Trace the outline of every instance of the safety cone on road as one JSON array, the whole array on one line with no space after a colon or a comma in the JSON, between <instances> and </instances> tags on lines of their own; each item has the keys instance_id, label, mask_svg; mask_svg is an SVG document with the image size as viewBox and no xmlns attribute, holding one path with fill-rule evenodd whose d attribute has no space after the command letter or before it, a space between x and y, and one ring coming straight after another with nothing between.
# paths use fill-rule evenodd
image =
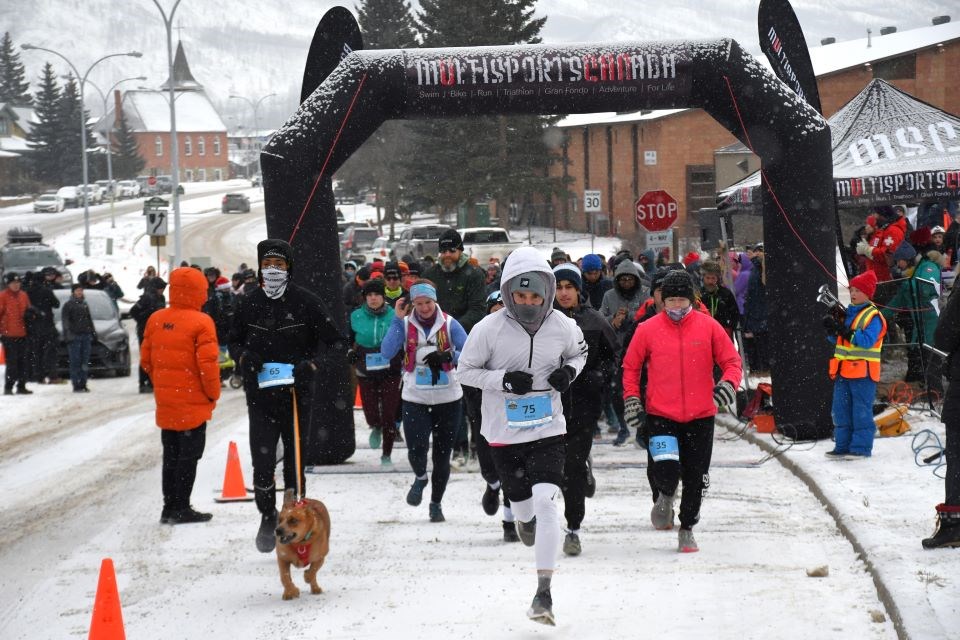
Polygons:
<instances>
[{"instance_id":1,"label":"safety cone on road","mask_svg":"<svg viewBox=\"0 0 960 640\"><path fill-rule=\"evenodd\" d=\"M355 402L354 407L355 409L360 408L362 408L362 403L359 385L358 385L356 389Z\"/></svg>"},{"instance_id":2,"label":"safety cone on road","mask_svg":"<svg viewBox=\"0 0 960 640\"><path fill-rule=\"evenodd\" d=\"M248 495L244 481L236 442L232 441L229 444L227 461L224 478L221 496L214 499L217 502L253 501L253 497Z\"/></svg>"},{"instance_id":3,"label":"safety cone on road","mask_svg":"<svg viewBox=\"0 0 960 640\"><path fill-rule=\"evenodd\" d=\"M0 365L4 365L5 363L5 354L2 345L0 345Z\"/></svg>"},{"instance_id":4,"label":"safety cone on road","mask_svg":"<svg viewBox=\"0 0 960 640\"><path fill-rule=\"evenodd\" d=\"M125 640L125 635L120 601L112 559L106 558L102 560L88 640Z\"/></svg>"}]
</instances>

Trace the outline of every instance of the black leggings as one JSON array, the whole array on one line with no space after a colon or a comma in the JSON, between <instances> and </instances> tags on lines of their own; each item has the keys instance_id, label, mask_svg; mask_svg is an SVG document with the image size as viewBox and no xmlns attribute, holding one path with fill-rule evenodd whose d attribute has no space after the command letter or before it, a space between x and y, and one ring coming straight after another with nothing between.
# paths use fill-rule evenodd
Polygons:
<instances>
[{"instance_id":1,"label":"black leggings","mask_svg":"<svg viewBox=\"0 0 960 640\"><path fill-rule=\"evenodd\" d=\"M256 504L261 514L270 515L276 508L276 494L275 479L277 443L283 441L283 476L285 489L297 489L296 451L294 440L293 409L292 396L290 387L248 391L247 403L250 426L249 436ZM305 436L304 430L309 423L310 407L309 395L297 387L298 416L300 425L301 447ZM301 452L301 497L306 492Z\"/></svg>"},{"instance_id":2,"label":"black leggings","mask_svg":"<svg viewBox=\"0 0 960 640\"><path fill-rule=\"evenodd\" d=\"M593 432L597 425L597 419L584 418L580 419L568 420L567 425L565 466L561 488L564 499L564 513L568 529L572 531L579 530L585 514L585 496L588 478L586 460L591 451L593 440Z\"/></svg>"},{"instance_id":3,"label":"black leggings","mask_svg":"<svg viewBox=\"0 0 960 640\"><path fill-rule=\"evenodd\" d=\"M452 402L428 405L403 400L403 424L408 450L408 459L416 476L420 477L426 474L431 435L433 440L432 449L431 502L439 504L442 500L450 474L450 462L455 433L461 422L462 416L462 403L459 399Z\"/></svg>"},{"instance_id":4,"label":"black leggings","mask_svg":"<svg viewBox=\"0 0 960 640\"><path fill-rule=\"evenodd\" d=\"M162 470L162 488L165 510L181 510L190 507L190 498L196 475L197 464L205 449L205 441L206 421L196 428L184 431L177 431L166 429L161 430L161 441L163 449Z\"/></svg>"},{"instance_id":5,"label":"black leggings","mask_svg":"<svg viewBox=\"0 0 960 640\"><path fill-rule=\"evenodd\" d=\"M714 427L714 416L703 418L684 423L678 423L656 415L650 417L648 425L650 442L648 449L648 467L652 469L652 480L658 492L673 496L682 477L683 487L679 515L681 527L690 529L698 522L701 504L709 486L709 470L712 454ZM679 460L662 459L654 462L653 455L656 448L654 441L656 436L672 436L676 438L679 451Z\"/></svg>"},{"instance_id":6,"label":"black leggings","mask_svg":"<svg viewBox=\"0 0 960 640\"><path fill-rule=\"evenodd\" d=\"M955 423L951 422L945 424L946 429L945 450L944 454L946 464L945 487L945 504L949 506L960 506L960 420Z\"/></svg>"}]
</instances>

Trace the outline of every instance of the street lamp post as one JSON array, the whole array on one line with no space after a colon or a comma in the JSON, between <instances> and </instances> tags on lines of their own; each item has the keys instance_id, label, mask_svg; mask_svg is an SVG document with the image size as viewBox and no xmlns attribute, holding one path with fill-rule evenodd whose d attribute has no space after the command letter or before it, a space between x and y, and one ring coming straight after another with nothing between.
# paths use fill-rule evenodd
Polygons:
<instances>
[{"instance_id":1,"label":"street lamp post","mask_svg":"<svg viewBox=\"0 0 960 640\"><path fill-rule=\"evenodd\" d=\"M152 0L160 12L165 25L168 51L168 71L171 144L171 161L172 195L174 214L174 268L180 264L182 257L181 226L179 191L179 155L176 123L174 65L174 57L172 45L172 25L175 13L181 1L176 0L168 16L157 0Z\"/></svg>"},{"instance_id":2,"label":"street lamp post","mask_svg":"<svg viewBox=\"0 0 960 640\"><path fill-rule=\"evenodd\" d=\"M20 46L24 50L32 50L43 51L57 56L65 61L70 67L78 78L81 78L79 90L80 96L81 151L82 159L84 218L84 257L90 257L90 224L89 217L88 184L89 179L86 143L86 126L84 100L83 94L89 73L101 62L112 57L126 56L139 58L143 55L137 51L109 54L100 58L90 65L85 74L81 75L76 67L70 60L60 53L51 49L36 46L25 43Z\"/></svg>"},{"instance_id":3,"label":"street lamp post","mask_svg":"<svg viewBox=\"0 0 960 640\"><path fill-rule=\"evenodd\" d=\"M110 188L110 200L111 228L115 228L114 204L115 198L115 187L113 182L112 163L112 143L110 135L114 126L112 126L105 131L106 135L108 166L108 181ZM91 86L95 88L101 97L103 104L103 116L106 120L107 110L107 102L108 98L115 88L124 82L135 80L144 81L147 77L139 76L120 80L113 84L105 95L93 81L87 81ZM114 124L116 121L117 113L114 114Z\"/></svg>"},{"instance_id":4,"label":"street lamp post","mask_svg":"<svg viewBox=\"0 0 960 640\"><path fill-rule=\"evenodd\" d=\"M254 102L253 100L239 95L230 95L229 98L242 100L248 103L251 107L253 111L254 121L254 143L257 154L257 173L262 176L260 161L258 116L257 115L258 109L262 102L268 98L276 96L275 92L263 96Z\"/></svg>"}]
</instances>

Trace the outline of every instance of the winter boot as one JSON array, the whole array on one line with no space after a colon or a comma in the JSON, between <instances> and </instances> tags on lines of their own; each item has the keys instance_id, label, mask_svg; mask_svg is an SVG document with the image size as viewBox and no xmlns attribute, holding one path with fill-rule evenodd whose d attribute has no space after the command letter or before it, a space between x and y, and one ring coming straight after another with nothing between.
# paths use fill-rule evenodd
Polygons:
<instances>
[{"instance_id":1,"label":"winter boot","mask_svg":"<svg viewBox=\"0 0 960 640\"><path fill-rule=\"evenodd\" d=\"M593 498L596 490L596 484L594 475L592 469L592 456L588 455L586 460L587 476L587 481L584 493L585 498Z\"/></svg>"},{"instance_id":2,"label":"winter boot","mask_svg":"<svg viewBox=\"0 0 960 640\"><path fill-rule=\"evenodd\" d=\"M527 613L529 619L544 625L555 626L555 619L552 610L552 597L549 589L537 592Z\"/></svg>"},{"instance_id":3,"label":"winter boot","mask_svg":"<svg viewBox=\"0 0 960 640\"><path fill-rule=\"evenodd\" d=\"M493 516L497 514L500 506L499 489L492 489L488 483L482 498L481 502L483 510L488 516Z\"/></svg>"},{"instance_id":4,"label":"winter boot","mask_svg":"<svg viewBox=\"0 0 960 640\"><path fill-rule=\"evenodd\" d=\"M391 456L385 455L381 455L381 468L385 470L392 469L393 467Z\"/></svg>"},{"instance_id":5,"label":"winter boot","mask_svg":"<svg viewBox=\"0 0 960 640\"><path fill-rule=\"evenodd\" d=\"M505 542L518 542L520 539L517 532L516 523L514 522L503 521L503 538Z\"/></svg>"},{"instance_id":6,"label":"winter boot","mask_svg":"<svg viewBox=\"0 0 960 640\"><path fill-rule=\"evenodd\" d=\"M278 514L274 509L271 513L262 515L261 523L256 538L256 546L258 550L263 553L269 553L273 551L275 547L276 539L275 528L276 530Z\"/></svg>"},{"instance_id":7,"label":"winter boot","mask_svg":"<svg viewBox=\"0 0 960 640\"><path fill-rule=\"evenodd\" d=\"M445 518L442 511L440 503L431 502L429 505L429 521L435 523L444 522Z\"/></svg>"},{"instance_id":8,"label":"winter boot","mask_svg":"<svg viewBox=\"0 0 960 640\"><path fill-rule=\"evenodd\" d=\"M187 508L170 512L170 513L165 523L173 525L206 522L212 520L212 514L195 511L192 507L188 506Z\"/></svg>"},{"instance_id":9,"label":"winter boot","mask_svg":"<svg viewBox=\"0 0 960 640\"><path fill-rule=\"evenodd\" d=\"M532 520L525 523L521 521L516 521L518 536L525 546L531 547L535 544L536 530L536 516L534 516Z\"/></svg>"},{"instance_id":10,"label":"winter boot","mask_svg":"<svg viewBox=\"0 0 960 640\"><path fill-rule=\"evenodd\" d=\"M932 536L921 541L924 549L931 549L947 547L960 547L960 506L954 506L941 504L936 506L937 516L937 521L935 530Z\"/></svg>"},{"instance_id":11,"label":"winter boot","mask_svg":"<svg viewBox=\"0 0 960 640\"><path fill-rule=\"evenodd\" d=\"M563 545L563 551L565 555L572 556L576 556L580 555L582 550L580 541L577 533L569 532L566 536Z\"/></svg>"},{"instance_id":12,"label":"winter boot","mask_svg":"<svg viewBox=\"0 0 960 640\"><path fill-rule=\"evenodd\" d=\"M380 428L373 428L369 436L369 444L370 448L375 450L380 449L382 440L382 434Z\"/></svg>"},{"instance_id":13,"label":"winter boot","mask_svg":"<svg viewBox=\"0 0 960 640\"><path fill-rule=\"evenodd\" d=\"M674 500L673 496L660 492L654 505L651 512L651 521L655 529L660 530L669 530L673 528L674 524L674 511L673 504Z\"/></svg>"},{"instance_id":14,"label":"winter boot","mask_svg":"<svg viewBox=\"0 0 960 640\"><path fill-rule=\"evenodd\" d=\"M678 535L678 552L683 553L690 553L700 551L694 537L692 530L681 528Z\"/></svg>"},{"instance_id":15,"label":"winter boot","mask_svg":"<svg viewBox=\"0 0 960 640\"><path fill-rule=\"evenodd\" d=\"M421 504L422 500L423 492L428 483L427 478L421 479L415 479L410 488L406 497L406 502L411 506L417 506Z\"/></svg>"}]
</instances>

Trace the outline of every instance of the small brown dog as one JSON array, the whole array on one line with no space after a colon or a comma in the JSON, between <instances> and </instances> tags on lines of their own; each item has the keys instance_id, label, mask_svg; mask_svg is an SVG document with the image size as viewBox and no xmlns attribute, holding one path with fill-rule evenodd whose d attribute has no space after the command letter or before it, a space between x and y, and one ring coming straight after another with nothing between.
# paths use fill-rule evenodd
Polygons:
<instances>
[{"instance_id":1,"label":"small brown dog","mask_svg":"<svg viewBox=\"0 0 960 640\"><path fill-rule=\"evenodd\" d=\"M310 585L312 594L321 594L322 590L316 580L316 574L321 567L329 550L330 520L328 510L321 501L305 498L295 502L293 490L287 490L284 495L283 507L278 517L278 524L275 531L277 543L276 549L281 581L284 587L283 600L289 600L299 597L301 591L292 582L290 570L292 565L298 568L308 567L304 575L306 583Z\"/></svg>"}]
</instances>

